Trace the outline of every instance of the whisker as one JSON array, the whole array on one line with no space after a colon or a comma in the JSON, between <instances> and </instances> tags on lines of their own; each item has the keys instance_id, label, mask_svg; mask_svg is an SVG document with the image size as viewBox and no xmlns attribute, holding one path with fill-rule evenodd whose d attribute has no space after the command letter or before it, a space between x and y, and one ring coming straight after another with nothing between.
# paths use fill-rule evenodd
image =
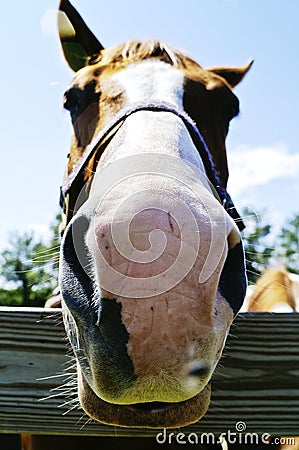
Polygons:
<instances>
[{"instance_id":1,"label":"whisker","mask_svg":"<svg viewBox=\"0 0 299 450\"><path fill-rule=\"evenodd\" d=\"M52 262L48 262L44 264L42 264L42 267L38 267L40 266L29 268L31 269L19 270L15 271L15 273L26 273L32 271L41 270L39 269L47 267L52 266L53 262L51 261Z\"/></svg>"},{"instance_id":2,"label":"whisker","mask_svg":"<svg viewBox=\"0 0 299 450\"><path fill-rule=\"evenodd\" d=\"M71 381L68 381L70 382L63 384L65 385L58 386L54 388L53 388L49 391L52 392L67 389L65 388L69 389L73 389L77 388L77 384L75 382Z\"/></svg>"},{"instance_id":3,"label":"whisker","mask_svg":"<svg viewBox=\"0 0 299 450\"><path fill-rule=\"evenodd\" d=\"M61 374L53 375L45 377L35 379L37 380L35 381L41 381L55 378L68 376L69 375L74 375L70 373L69 374L67 373L63 373Z\"/></svg>"},{"instance_id":4,"label":"whisker","mask_svg":"<svg viewBox=\"0 0 299 450\"><path fill-rule=\"evenodd\" d=\"M43 286L42 285L50 283L52 280L54 283L54 280L52 276L49 277L44 279L41 279L37 282L39 283L33 282L29 284L28 285L29 288L33 288L32 287L37 285L39 286ZM47 287L51 289L51 286L49 286Z\"/></svg>"},{"instance_id":5,"label":"whisker","mask_svg":"<svg viewBox=\"0 0 299 450\"><path fill-rule=\"evenodd\" d=\"M87 166L85 169L87 173L88 172L94 175L95 173L96 175L96 171Z\"/></svg>"},{"instance_id":6,"label":"whisker","mask_svg":"<svg viewBox=\"0 0 299 450\"><path fill-rule=\"evenodd\" d=\"M20 261L25 265L25 264L38 263L46 262L58 259L59 257L59 252L55 252L55 255L53 252L53 255L49 254L49 255L44 255L35 257L35 256L29 259L24 260ZM48 258L46 259L41 259L39 258L44 258L46 257L48 256Z\"/></svg>"},{"instance_id":7,"label":"whisker","mask_svg":"<svg viewBox=\"0 0 299 450\"><path fill-rule=\"evenodd\" d=\"M36 253L36 255L41 255L45 253L54 251L55 250L60 248L60 245L59 245L52 247Z\"/></svg>"},{"instance_id":8,"label":"whisker","mask_svg":"<svg viewBox=\"0 0 299 450\"><path fill-rule=\"evenodd\" d=\"M77 406L80 406L78 403L71 408L63 413L62 416L64 416L71 412L73 410L77 408L79 407Z\"/></svg>"},{"instance_id":9,"label":"whisker","mask_svg":"<svg viewBox=\"0 0 299 450\"><path fill-rule=\"evenodd\" d=\"M82 426L81 425L80 431L89 424L93 422L93 419L89 418L88 418ZM86 417L84 416L82 416L82 419Z\"/></svg>"},{"instance_id":10,"label":"whisker","mask_svg":"<svg viewBox=\"0 0 299 450\"><path fill-rule=\"evenodd\" d=\"M62 408L63 407L74 403L75 401L76 403L76 407L78 404L78 398L74 398L74 399L67 401L60 405L58 405L58 408Z\"/></svg>"},{"instance_id":11,"label":"whisker","mask_svg":"<svg viewBox=\"0 0 299 450\"><path fill-rule=\"evenodd\" d=\"M38 264L51 262L58 261L59 259L59 255L55 256L50 257L52 258L42 259L33 259L30 261L28 262L31 262L35 264Z\"/></svg>"},{"instance_id":12,"label":"whisker","mask_svg":"<svg viewBox=\"0 0 299 450\"><path fill-rule=\"evenodd\" d=\"M84 418L85 420L87 416L88 417L84 411L82 410L83 413L79 418L76 423L76 425L77 427Z\"/></svg>"},{"instance_id":13,"label":"whisker","mask_svg":"<svg viewBox=\"0 0 299 450\"><path fill-rule=\"evenodd\" d=\"M70 410L67 411L66 414L73 409L78 408L76 407L80 406L79 400L78 397L77 398L73 398L73 399L63 403L62 405L58 405L57 408L64 408L65 406L70 407L68 406L73 405ZM75 402L75 406L74 404Z\"/></svg>"},{"instance_id":14,"label":"whisker","mask_svg":"<svg viewBox=\"0 0 299 450\"><path fill-rule=\"evenodd\" d=\"M64 391L66 392L60 392L56 394L49 395L49 396L38 399L39 402L48 400L56 397L63 396L67 395L69 391Z\"/></svg>"},{"instance_id":15,"label":"whisker","mask_svg":"<svg viewBox=\"0 0 299 450\"><path fill-rule=\"evenodd\" d=\"M260 275L259 272L248 269L245 270L247 271L245 272L250 273L254 275L258 275L259 276Z\"/></svg>"},{"instance_id":16,"label":"whisker","mask_svg":"<svg viewBox=\"0 0 299 450\"><path fill-rule=\"evenodd\" d=\"M257 252L246 251L245 249L245 254L252 255L258 255L262 252L255 251ZM271 257L272 255L272 253L263 253L263 257L264 256L268 257L267 256ZM251 262L251 260L246 260L249 262ZM272 250L271 248L268 249Z\"/></svg>"}]
</instances>

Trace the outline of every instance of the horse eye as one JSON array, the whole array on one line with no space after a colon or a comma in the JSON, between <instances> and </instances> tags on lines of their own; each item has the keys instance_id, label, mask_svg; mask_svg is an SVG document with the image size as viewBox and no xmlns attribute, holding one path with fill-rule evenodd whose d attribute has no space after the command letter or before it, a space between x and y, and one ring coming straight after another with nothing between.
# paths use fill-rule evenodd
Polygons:
<instances>
[{"instance_id":1,"label":"horse eye","mask_svg":"<svg viewBox=\"0 0 299 450\"><path fill-rule=\"evenodd\" d=\"M63 107L67 110L71 112L71 114L72 114L76 113L79 109L83 97L84 91L78 88L72 88L65 92L64 96Z\"/></svg>"}]
</instances>

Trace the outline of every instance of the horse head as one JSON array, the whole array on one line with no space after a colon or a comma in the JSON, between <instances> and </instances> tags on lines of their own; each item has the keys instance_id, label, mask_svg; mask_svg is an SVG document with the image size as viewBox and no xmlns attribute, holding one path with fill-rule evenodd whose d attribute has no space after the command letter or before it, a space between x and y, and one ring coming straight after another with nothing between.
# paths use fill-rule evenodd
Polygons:
<instances>
[{"instance_id":1,"label":"horse head","mask_svg":"<svg viewBox=\"0 0 299 450\"><path fill-rule=\"evenodd\" d=\"M225 141L230 120L239 113L239 101L232 91L251 67L204 69L190 58L170 46L151 39L145 42L131 41L106 50L91 32L68 0L61 0L59 10L59 32L65 58L75 74L71 85L65 94L64 106L70 113L74 131L66 178L62 188L62 202L66 215L66 225L61 246L60 279L65 326L77 359L79 400L86 413L102 423L133 427L177 427L197 421L206 413L210 399L210 380L220 356L232 321L242 304L246 289L244 258L239 229L242 223L226 190L228 174Z\"/></svg>"}]
</instances>

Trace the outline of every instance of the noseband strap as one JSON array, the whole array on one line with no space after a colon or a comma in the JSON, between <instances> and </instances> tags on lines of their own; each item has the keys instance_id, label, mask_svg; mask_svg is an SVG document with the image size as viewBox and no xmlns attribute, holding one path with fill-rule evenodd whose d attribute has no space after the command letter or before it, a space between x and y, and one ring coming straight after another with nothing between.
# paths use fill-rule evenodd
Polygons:
<instances>
[{"instance_id":1,"label":"noseband strap","mask_svg":"<svg viewBox=\"0 0 299 450\"><path fill-rule=\"evenodd\" d=\"M82 183L82 178L83 172L90 160L96 153L101 155L105 147L108 138L114 136L119 128L127 118L134 113L141 111L166 112L172 113L179 117L184 123L187 128L203 162L207 176L217 193L221 203L227 212L234 220L241 231L246 228L236 209L228 193L221 183L219 174L209 150L201 134L196 125L186 112L167 102L153 101L147 102L135 103L119 111L115 116L97 135L87 147L72 171L65 179L60 189L60 205L64 210L68 210L68 199L70 192L74 190L75 186ZM77 193L79 188L76 188Z\"/></svg>"}]
</instances>

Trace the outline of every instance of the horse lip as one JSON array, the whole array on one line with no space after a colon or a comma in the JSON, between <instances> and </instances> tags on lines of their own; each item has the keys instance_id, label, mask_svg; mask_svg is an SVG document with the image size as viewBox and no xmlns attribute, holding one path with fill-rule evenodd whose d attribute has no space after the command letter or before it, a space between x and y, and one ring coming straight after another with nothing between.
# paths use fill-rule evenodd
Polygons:
<instances>
[{"instance_id":1,"label":"horse lip","mask_svg":"<svg viewBox=\"0 0 299 450\"><path fill-rule=\"evenodd\" d=\"M149 402L147 403L139 403L128 405L124 405L129 409L137 412L140 414L156 413L165 411L170 409L178 405L178 403L176 402L169 403L163 402Z\"/></svg>"},{"instance_id":2,"label":"horse lip","mask_svg":"<svg viewBox=\"0 0 299 450\"><path fill-rule=\"evenodd\" d=\"M206 413L210 403L211 387L209 382L201 392L190 398L181 402L154 402L130 404L113 404L105 401L96 395L87 382L81 368L78 366L79 392L79 397L81 405L86 414L97 421L108 425L133 428L175 428L192 424L201 419Z\"/></svg>"}]
</instances>

